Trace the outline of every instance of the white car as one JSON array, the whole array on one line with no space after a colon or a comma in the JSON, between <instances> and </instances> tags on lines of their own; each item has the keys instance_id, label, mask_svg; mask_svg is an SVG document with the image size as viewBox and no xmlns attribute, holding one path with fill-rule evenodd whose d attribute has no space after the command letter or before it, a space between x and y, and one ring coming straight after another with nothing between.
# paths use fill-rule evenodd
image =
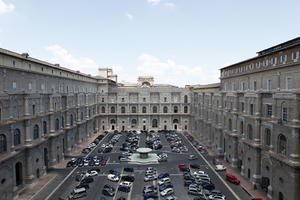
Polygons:
<instances>
[{"instance_id":1,"label":"white car","mask_svg":"<svg viewBox=\"0 0 300 200\"><path fill-rule=\"evenodd\" d=\"M155 175L148 175L144 177L144 181L147 182L147 181L156 180L157 178L157 176Z\"/></svg>"},{"instance_id":2,"label":"white car","mask_svg":"<svg viewBox=\"0 0 300 200\"><path fill-rule=\"evenodd\" d=\"M209 200L226 200L226 199L225 195L209 195Z\"/></svg>"},{"instance_id":3,"label":"white car","mask_svg":"<svg viewBox=\"0 0 300 200\"><path fill-rule=\"evenodd\" d=\"M161 185L162 185L166 183L170 183L171 182L169 177L165 177L167 178L163 178L158 181L158 184Z\"/></svg>"},{"instance_id":4,"label":"white car","mask_svg":"<svg viewBox=\"0 0 300 200\"><path fill-rule=\"evenodd\" d=\"M195 171L197 172L193 172L193 176L196 176L206 174L204 171Z\"/></svg>"},{"instance_id":5,"label":"white car","mask_svg":"<svg viewBox=\"0 0 300 200\"><path fill-rule=\"evenodd\" d=\"M173 188L168 188L160 192L160 195L164 197L165 196L173 194L174 192Z\"/></svg>"},{"instance_id":6,"label":"white car","mask_svg":"<svg viewBox=\"0 0 300 200\"><path fill-rule=\"evenodd\" d=\"M120 178L119 177L119 176L112 174L110 174L107 176L108 180L115 182L118 182Z\"/></svg>"},{"instance_id":7,"label":"white car","mask_svg":"<svg viewBox=\"0 0 300 200\"><path fill-rule=\"evenodd\" d=\"M86 173L85 176L87 177L91 177L99 175L98 174L98 172L94 170L91 171Z\"/></svg>"},{"instance_id":8,"label":"white car","mask_svg":"<svg viewBox=\"0 0 300 200\"><path fill-rule=\"evenodd\" d=\"M218 171L222 171L226 170L226 167L222 166L224 165L219 164L215 166L215 170Z\"/></svg>"},{"instance_id":9,"label":"white car","mask_svg":"<svg viewBox=\"0 0 300 200\"><path fill-rule=\"evenodd\" d=\"M131 187L132 183L127 181L124 181L120 183L120 186Z\"/></svg>"}]
</instances>

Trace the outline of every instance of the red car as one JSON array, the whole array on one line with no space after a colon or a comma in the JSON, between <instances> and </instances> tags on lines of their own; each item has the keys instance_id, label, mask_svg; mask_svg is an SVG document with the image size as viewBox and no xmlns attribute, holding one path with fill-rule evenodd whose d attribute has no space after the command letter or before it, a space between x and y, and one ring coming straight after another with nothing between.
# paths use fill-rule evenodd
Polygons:
<instances>
[{"instance_id":1,"label":"red car","mask_svg":"<svg viewBox=\"0 0 300 200\"><path fill-rule=\"evenodd\" d=\"M178 168L189 168L189 166L184 163L180 163L179 165L178 163Z\"/></svg>"},{"instance_id":2,"label":"red car","mask_svg":"<svg viewBox=\"0 0 300 200\"><path fill-rule=\"evenodd\" d=\"M237 179L234 175L230 174L226 174L226 180L232 183L236 184L240 184L240 180Z\"/></svg>"}]
</instances>

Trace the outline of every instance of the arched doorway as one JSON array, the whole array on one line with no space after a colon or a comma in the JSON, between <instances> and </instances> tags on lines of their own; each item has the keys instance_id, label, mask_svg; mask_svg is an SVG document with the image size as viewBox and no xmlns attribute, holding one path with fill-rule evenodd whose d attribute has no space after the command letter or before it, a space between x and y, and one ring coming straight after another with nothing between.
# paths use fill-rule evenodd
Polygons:
<instances>
[{"instance_id":1,"label":"arched doorway","mask_svg":"<svg viewBox=\"0 0 300 200\"><path fill-rule=\"evenodd\" d=\"M15 171L16 185L17 186L21 185L23 183L22 164L23 163L20 162L16 163L15 167Z\"/></svg>"},{"instance_id":2,"label":"arched doorway","mask_svg":"<svg viewBox=\"0 0 300 200\"><path fill-rule=\"evenodd\" d=\"M175 130L179 129L178 128L179 119L178 121L178 119L174 119L173 122L174 131Z\"/></svg>"},{"instance_id":3,"label":"arched doorway","mask_svg":"<svg viewBox=\"0 0 300 200\"><path fill-rule=\"evenodd\" d=\"M47 148L44 148L44 164L47 170L48 166L48 152Z\"/></svg>"},{"instance_id":4,"label":"arched doorway","mask_svg":"<svg viewBox=\"0 0 300 200\"><path fill-rule=\"evenodd\" d=\"M40 172L39 167L36 171L36 177L39 178L40 178Z\"/></svg>"},{"instance_id":5,"label":"arched doorway","mask_svg":"<svg viewBox=\"0 0 300 200\"><path fill-rule=\"evenodd\" d=\"M158 127L158 123L157 119L153 119L152 122L152 128L157 128Z\"/></svg>"}]
</instances>

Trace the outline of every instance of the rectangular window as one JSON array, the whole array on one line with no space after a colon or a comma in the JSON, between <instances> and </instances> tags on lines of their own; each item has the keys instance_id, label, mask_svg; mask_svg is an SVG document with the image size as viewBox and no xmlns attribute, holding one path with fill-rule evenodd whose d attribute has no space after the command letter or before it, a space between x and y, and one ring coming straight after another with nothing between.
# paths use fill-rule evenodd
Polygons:
<instances>
[{"instance_id":1,"label":"rectangular window","mask_svg":"<svg viewBox=\"0 0 300 200\"><path fill-rule=\"evenodd\" d=\"M241 110L243 113L245 109L244 106L244 102L241 102Z\"/></svg>"},{"instance_id":2,"label":"rectangular window","mask_svg":"<svg viewBox=\"0 0 300 200\"><path fill-rule=\"evenodd\" d=\"M266 115L267 117L271 117L272 115L272 105L268 104L266 106Z\"/></svg>"},{"instance_id":3,"label":"rectangular window","mask_svg":"<svg viewBox=\"0 0 300 200\"><path fill-rule=\"evenodd\" d=\"M143 102L146 102L146 98L143 98Z\"/></svg>"},{"instance_id":4,"label":"rectangular window","mask_svg":"<svg viewBox=\"0 0 300 200\"><path fill-rule=\"evenodd\" d=\"M268 80L267 83L267 90L272 90L272 80Z\"/></svg>"},{"instance_id":5,"label":"rectangular window","mask_svg":"<svg viewBox=\"0 0 300 200\"><path fill-rule=\"evenodd\" d=\"M253 115L254 113L254 104L250 104L250 115Z\"/></svg>"},{"instance_id":6,"label":"rectangular window","mask_svg":"<svg viewBox=\"0 0 300 200\"><path fill-rule=\"evenodd\" d=\"M257 89L257 82L255 80L253 83L253 90L256 91Z\"/></svg>"},{"instance_id":7,"label":"rectangular window","mask_svg":"<svg viewBox=\"0 0 300 200\"><path fill-rule=\"evenodd\" d=\"M14 81L12 84L13 89L16 89L17 85L16 81L15 83Z\"/></svg>"},{"instance_id":8,"label":"rectangular window","mask_svg":"<svg viewBox=\"0 0 300 200\"><path fill-rule=\"evenodd\" d=\"M287 79L286 77L286 89L292 89L293 85L292 87L292 78L288 77Z\"/></svg>"},{"instance_id":9,"label":"rectangular window","mask_svg":"<svg viewBox=\"0 0 300 200\"><path fill-rule=\"evenodd\" d=\"M297 61L299 58L299 51L295 52L293 52L292 55L292 59L293 61Z\"/></svg>"},{"instance_id":10,"label":"rectangular window","mask_svg":"<svg viewBox=\"0 0 300 200\"><path fill-rule=\"evenodd\" d=\"M123 98L120 100L123 102L126 100Z\"/></svg>"},{"instance_id":11,"label":"rectangular window","mask_svg":"<svg viewBox=\"0 0 300 200\"><path fill-rule=\"evenodd\" d=\"M275 57L271 58L270 62L272 65L276 65L277 61L277 59L278 58Z\"/></svg>"},{"instance_id":12,"label":"rectangular window","mask_svg":"<svg viewBox=\"0 0 300 200\"><path fill-rule=\"evenodd\" d=\"M32 83L29 83L28 88L30 90L32 90Z\"/></svg>"},{"instance_id":13,"label":"rectangular window","mask_svg":"<svg viewBox=\"0 0 300 200\"><path fill-rule=\"evenodd\" d=\"M287 55L281 55L280 58L280 62L281 64L285 64L287 60Z\"/></svg>"},{"instance_id":14,"label":"rectangular window","mask_svg":"<svg viewBox=\"0 0 300 200\"><path fill-rule=\"evenodd\" d=\"M102 102L104 102L104 98L102 98Z\"/></svg>"},{"instance_id":15,"label":"rectangular window","mask_svg":"<svg viewBox=\"0 0 300 200\"><path fill-rule=\"evenodd\" d=\"M164 97L164 102L167 102L167 97Z\"/></svg>"}]
</instances>

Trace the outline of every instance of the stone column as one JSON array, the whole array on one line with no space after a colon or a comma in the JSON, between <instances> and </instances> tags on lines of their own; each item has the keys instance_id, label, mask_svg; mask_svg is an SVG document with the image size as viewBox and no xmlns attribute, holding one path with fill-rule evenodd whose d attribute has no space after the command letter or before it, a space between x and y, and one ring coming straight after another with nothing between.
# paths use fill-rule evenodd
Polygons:
<instances>
[{"instance_id":1,"label":"stone column","mask_svg":"<svg viewBox=\"0 0 300 200\"><path fill-rule=\"evenodd\" d=\"M55 115L51 114L49 116L50 121L49 124L50 130L50 134L53 134L55 132L54 121L54 116Z\"/></svg>"},{"instance_id":2,"label":"stone column","mask_svg":"<svg viewBox=\"0 0 300 200\"><path fill-rule=\"evenodd\" d=\"M257 148L256 150L255 148L255 164L254 168L255 166L254 172L252 177L253 179L253 184L256 185L261 183L261 150Z\"/></svg>"},{"instance_id":3,"label":"stone column","mask_svg":"<svg viewBox=\"0 0 300 200\"><path fill-rule=\"evenodd\" d=\"M70 119L69 111L67 111L69 110L65 111L65 116L66 128L69 128L70 126L70 122L71 124Z\"/></svg>"},{"instance_id":4,"label":"stone column","mask_svg":"<svg viewBox=\"0 0 300 200\"><path fill-rule=\"evenodd\" d=\"M293 103L294 103L293 116L292 123L295 125L300 125L299 115L300 105L300 94L299 96L297 93L296 98Z\"/></svg>"},{"instance_id":5,"label":"stone column","mask_svg":"<svg viewBox=\"0 0 300 200\"><path fill-rule=\"evenodd\" d=\"M290 157L294 160L298 162L300 162L300 128L293 128L292 131L291 149L291 152Z\"/></svg>"},{"instance_id":6,"label":"stone column","mask_svg":"<svg viewBox=\"0 0 300 200\"><path fill-rule=\"evenodd\" d=\"M30 150L29 150L25 152L25 174L24 179L26 184L30 184L33 183L34 177L33 172L33 168L32 164L33 166L32 156L30 154Z\"/></svg>"},{"instance_id":7,"label":"stone column","mask_svg":"<svg viewBox=\"0 0 300 200\"><path fill-rule=\"evenodd\" d=\"M232 167L237 168L238 154L238 137L232 137L233 151L232 157L231 162L232 160L231 165Z\"/></svg>"},{"instance_id":8,"label":"stone column","mask_svg":"<svg viewBox=\"0 0 300 200\"><path fill-rule=\"evenodd\" d=\"M260 119L256 119L255 121L255 125L254 132L255 130L254 135L254 141L256 144L260 144L261 142L261 121Z\"/></svg>"},{"instance_id":9,"label":"stone column","mask_svg":"<svg viewBox=\"0 0 300 200\"><path fill-rule=\"evenodd\" d=\"M49 112L53 112L54 111L53 106L53 98L51 94L49 97Z\"/></svg>"},{"instance_id":10,"label":"stone column","mask_svg":"<svg viewBox=\"0 0 300 200\"><path fill-rule=\"evenodd\" d=\"M23 121L25 122L25 144L30 144L32 141L32 137L30 125L30 121L28 120Z\"/></svg>"},{"instance_id":11,"label":"stone column","mask_svg":"<svg viewBox=\"0 0 300 200\"><path fill-rule=\"evenodd\" d=\"M55 143L54 138L51 138L49 142L50 142L50 146L49 151L50 149L49 154L49 164L50 166L54 166L56 163L56 141Z\"/></svg>"},{"instance_id":12,"label":"stone column","mask_svg":"<svg viewBox=\"0 0 300 200\"><path fill-rule=\"evenodd\" d=\"M30 98L26 97L24 99L24 114L25 116L29 116L30 115L29 106L29 99Z\"/></svg>"}]
</instances>

